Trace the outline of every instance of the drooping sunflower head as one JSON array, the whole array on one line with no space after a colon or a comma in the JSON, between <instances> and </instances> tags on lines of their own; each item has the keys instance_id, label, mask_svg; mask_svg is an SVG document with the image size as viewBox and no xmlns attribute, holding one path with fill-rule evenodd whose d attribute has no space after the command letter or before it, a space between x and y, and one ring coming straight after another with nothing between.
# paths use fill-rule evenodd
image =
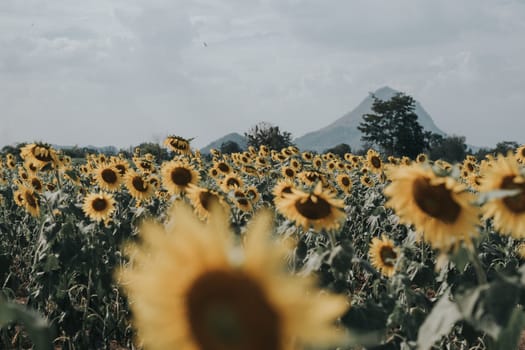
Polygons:
<instances>
[{"instance_id":1,"label":"drooping sunflower head","mask_svg":"<svg viewBox=\"0 0 525 350\"><path fill-rule=\"evenodd\" d=\"M46 166L50 165L52 168L57 162L57 154L55 150L49 145L44 143L32 143L26 145L20 149L20 155L24 161L30 161L38 165L42 168L47 168Z\"/></svg>"},{"instance_id":2,"label":"drooping sunflower head","mask_svg":"<svg viewBox=\"0 0 525 350\"><path fill-rule=\"evenodd\" d=\"M390 277L394 274L396 261L399 255L397 250L395 247L394 242L384 235L380 238L374 237L370 243L369 254L371 261L372 265L384 275Z\"/></svg>"},{"instance_id":3,"label":"drooping sunflower head","mask_svg":"<svg viewBox=\"0 0 525 350\"><path fill-rule=\"evenodd\" d=\"M122 177L118 169L112 164L102 163L98 167L94 169L93 175L99 187L103 190L113 192L118 191L122 182Z\"/></svg>"},{"instance_id":4,"label":"drooping sunflower head","mask_svg":"<svg viewBox=\"0 0 525 350\"><path fill-rule=\"evenodd\" d=\"M338 230L347 216L343 210L344 204L343 200L337 199L332 191L323 189L320 181L311 192L306 192L293 188L291 194L283 194L284 197L274 202L279 212L305 230L307 230L311 227L317 231L323 230L330 231Z\"/></svg>"},{"instance_id":5,"label":"drooping sunflower head","mask_svg":"<svg viewBox=\"0 0 525 350\"><path fill-rule=\"evenodd\" d=\"M481 180L479 192L488 192L500 190L504 190L518 192L499 198L493 198L483 205L484 219L493 218L494 227L501 233L505 234L509 234L517 238L521 238L525 237L525 175L521 166L514 155L510 155L506 157L501 156L497 158L492 167L488 169Z\"/></svg>"},{"instance_id":6,"label":"drooping sunflower head","mask_svg":"<svg viewBox=\"0 0 525 350\"><path fill-rule=\"evenodd\" d=\"M191 154L190 144L190 140L185 139L179 136L170 135L164 140L163 144L169 148L169 149L178 154L187 155Z\"/></svg>"},{"instance_id":7,"label":"drooping sunflower head","mask_svg":"<svg viewBox=\"0 0 525 350\"><path fill-rule=\"evenodd\" d=\"M200 177L199 173L189 163L182 161L172 161L163 163L161 168L162 180L163 186L167 189L169 193L173 194L177 194L186 191L186 190L190 184L198 184Z\"/></svg>"},{"instance_id":8,"label":"drooping sunflower head","mask_svg":"<svg viewBox=\"0 0 525 350\"><path fill-rule=\"evenodd\" d=\"M280 244L271 243L267 236L271 231L271 215L266 212L260 213L249 224L244 247L236 246L231 238L228 216L221 211L212 210L208 223L199 222L186 206L176 205L172 214L173 220L165 226L149 224L142 227L140 232L143 243L129 246L131 263L117 273L117 279L130 300L138 335L147 349L236 349L265 350L271 349L292 350L311 345L316 346L330 345L341 338L334 326L335 321L347 308L346 298L320 292L312 278L302 278L288 273L284 261L285 248ZM241 252L242 258L235 261L231 259L233 251Z\"/></svg>"},{"instance_id":9,"label":"drooping sunflower head","mask_svg":"<svg viewBox=\"0 0 525 350\"><path fill-rule=\"evenodd\" d=\"M470 243L473 236L477 235L478 209L472 205L473 199L472 194L465 191L465 186L460 184L450 177L439 177L428 167L415 163L414 165L394 167L389 170L389 176L392 182L383 190L388 199L386 206L393 208L402 223L413 224L420 235L434 247L446 252L451 246L456 245L463 241Z\"/></svg>"},{"instance_id":10,"label":"drooping sunflower head","mask_svg":"<svg viewBox=\"0 0 525 350\"><path fill-rule=\"evenodd\" d=\"M115 210L115 200L110 194L102 192L97 193L92 193L87 195L84 200L83 206L82 208L84 212L91 220L100 221L104 220L105 221L109 220L112 214Z\"/></svg>"},{"instance_id":11,"label":"drooping sunflower head","mask_svg":"<svg viewBox=\"0 0 525 350\"><path fill-rule=\"evenodd\" d=\"M373 187L374 185L374 181L370 175L365 174L360 177L360 183L366 187Z\"/></svg>"}]
</instances>

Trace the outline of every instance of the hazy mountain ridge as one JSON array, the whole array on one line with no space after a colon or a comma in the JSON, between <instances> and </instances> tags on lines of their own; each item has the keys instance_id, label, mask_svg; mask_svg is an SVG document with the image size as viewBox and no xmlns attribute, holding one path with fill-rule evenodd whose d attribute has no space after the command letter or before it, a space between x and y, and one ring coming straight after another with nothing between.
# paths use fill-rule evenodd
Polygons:
<instances>
[{"instance_id":1,"label":"hazy mountain ridge","mask_svg":"<svg viewBox=\"0 0 525 350\"><path fill-rule=\"evenodd\" d=\"M357 128L362 120L363 115L372 112L371 108L373 103L373 95L382 100L388 100L399 92L387 86L385 86L370 94L364 99L352 110L328 125L318 130L310 132L300 137L294 139L293 142L302 150L310 150L320 152L342 143L349 144L352 149L356 150L362 147L361 137L361 133ZM417 100L414 108L421 126L426 130L446 136L446 133L437 127L431 117L422 106ZM201 153L208 153L211 148L219 149L222 143L226 141L233 141L238 143L242 148L246 147L246 139L241 135L237 133L231 133L212 142L201 149Z\"/></svg>"},{"instance_id":2,"label":"hazy mountain ridge","mask_svg":"<svg viewBox=\"0 0 525 350\"><path fill-rule=\"evenodd\" d=\"M295 139L294 141L300 149L313 150L321 152L338 144L343 143L349 144L354 149L358 149L362 147L361 137L361 133L357 128L362 120L362 115L373 112L371 109L373 102L372 94L382 100L388 100L399 92L389 87L383 87L368 95L359 105L349 112L325 127L309 133ZM418 116L418 120L425 130L431 131L445 136L447 134L437 127L430 116L421 105L420 103L416 101L415 108L415 112Z\"/></svg>"}]
</instances>

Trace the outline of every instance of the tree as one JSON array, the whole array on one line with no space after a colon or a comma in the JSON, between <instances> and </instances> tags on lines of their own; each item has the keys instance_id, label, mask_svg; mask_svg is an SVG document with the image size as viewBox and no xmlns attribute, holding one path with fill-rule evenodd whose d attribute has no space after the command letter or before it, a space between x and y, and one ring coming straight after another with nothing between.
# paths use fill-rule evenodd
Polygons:
<instances>
[{"instance_id":1,"label":"tree","mask_svg":"<svg viewBox=\"0 0 525 350\"><path fill-rule=\"evenodd\" d=\"M270 149L280 150L283 148L293 145L292 141L292 137L291 133L285 131L281 131L278 127L266 122L261 122L253 127L247 132L243 134L247 140L247 145L252 146L257 149L262 145L266 145Z\"/></svg>"},{"instance_id":2,"label":"tree","mask_svg":"<svg viewBox=\"0 0 525 350\"><path fill-rule=\"evenodd\" d=\"M342 143L335 146L324 151L324 153L332 153L337 155L343 158L345 153L350 153L352 152L351 148L348 144L344 143Z\"/></svg>"},{"instance_id":3,"label":"tree","mask_svg":"<svg viewBox=\"0 0 525 350\"><path fill-rule=\"evenodd\" d=\"M357 128L363 133L361 140L364 142L369 142L379 146L386 155L403 156L407 156L414 158L420 153L424 152L428 147L428 139L430 134L424 132L423 128L419 123L415 111L415 100L410 96L401 93L397 93L389 100L379 100L374 94L373 98L372 113L363 115L363 120Z\"/></svg>"},{"instance_id":4,"label":"tree","mask_svg":"<svg viewBox=\"0 0 525 350\"><path fill-rule=\"evenodd\" d=\"M222 143L221 142L220 148L220 152L223 154L228 154L241 152L243 151L242 149L237 142L229 140Z\"/></svg>"},{"instance_id":5,"label":"tree","mask_svg":"<svg viewBox=\"0 0 525 350\"><path fill-rule=\"evenodd\" d=\"M467 154L467 146L465 143L465 136L460 136L452 135L441 139L436 142L431 142L429 149L429 155L430 159L434 160L441 159L451 163L460 162L464 160Z\"/></svg>"}]
</instances>

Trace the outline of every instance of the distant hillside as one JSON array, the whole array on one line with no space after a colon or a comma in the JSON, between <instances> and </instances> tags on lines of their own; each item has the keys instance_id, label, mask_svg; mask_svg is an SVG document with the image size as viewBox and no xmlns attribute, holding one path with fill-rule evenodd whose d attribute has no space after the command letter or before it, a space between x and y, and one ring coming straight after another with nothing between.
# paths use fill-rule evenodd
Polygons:
<instances>
[{"instance_id":1,"label":"distant hillside","mask_svg":"<svg viewBox=\"0 0 525 350\"><path fill-rule=\"evenodd\" d=\"M212 142L206 146L200 149L200 150L202 154L206 154L210 152L210 149L220 149L220 148L222 144L223 143L227 141L232 141L237 143L242 149L246 149L247 147L247 142L244 136L234 132L226 135Z\"/></svg>"},{"instance_id":2,"label":"distant hillside","mask_svg":"<svg viewBox=\"0 0 525 350\"><path fill-rule=\"evenodd\" d=\"M373 102L372 92L355 108L351 111L327 126L321 129L306 134L294 140L294 141L299 148L305 150L312 150L321 152L338 144L343 143L349 144L354 150L358 149L362 146L361 137L361 132L356 128L362 120L363 114L372 113L371 109ZM445 136L446 134L435 125L431 117L424 109L419 102L416 101L415 112L418 116L418 120L425 130L431 131ZM389 87L383 87L374 92L373 94L380 99L385 100L389 99L399 92Z\"/></svg>"}]
</instances>

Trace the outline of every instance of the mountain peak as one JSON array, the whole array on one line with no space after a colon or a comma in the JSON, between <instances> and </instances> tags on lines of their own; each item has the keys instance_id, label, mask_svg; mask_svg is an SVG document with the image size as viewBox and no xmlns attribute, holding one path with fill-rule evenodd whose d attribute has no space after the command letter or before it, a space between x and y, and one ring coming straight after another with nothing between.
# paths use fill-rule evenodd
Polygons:
<instances>
[{"instance_id":1,"label":"mountain peak","mask_svg":"<svg viewBox=\"0 0 525 350\"><path fill-rule=\"evenodd\" d=\"M357 128L362 120L363 115L372 112L371 108L374 101L372 97L374 95L381 100L390 100L395 94L400 92L388 86L384 86L371 93L357 105L354 109L320 130L308 133L296 139L295 142L301 149L315 150L321 152L340 143L347 143L354 149L358 149L362 146L361 133ZM415 107L415 112L418 116L418 120L425 130L431 131L438 134L445 135L434 123L431 117L416 100Z\"/></svg>"},{"instance_id":2,"label":"mountain peak","mask_svg":"<svg viewBox=\"0 0 525 350\"><path fill-rule=\"evenodd\" d=\"M381 100L388 100L394 96L396 94L400 92L388 86L384 86L376 90L376 91L370 94L374 95Z\"/></svg>"}]
</instances>

